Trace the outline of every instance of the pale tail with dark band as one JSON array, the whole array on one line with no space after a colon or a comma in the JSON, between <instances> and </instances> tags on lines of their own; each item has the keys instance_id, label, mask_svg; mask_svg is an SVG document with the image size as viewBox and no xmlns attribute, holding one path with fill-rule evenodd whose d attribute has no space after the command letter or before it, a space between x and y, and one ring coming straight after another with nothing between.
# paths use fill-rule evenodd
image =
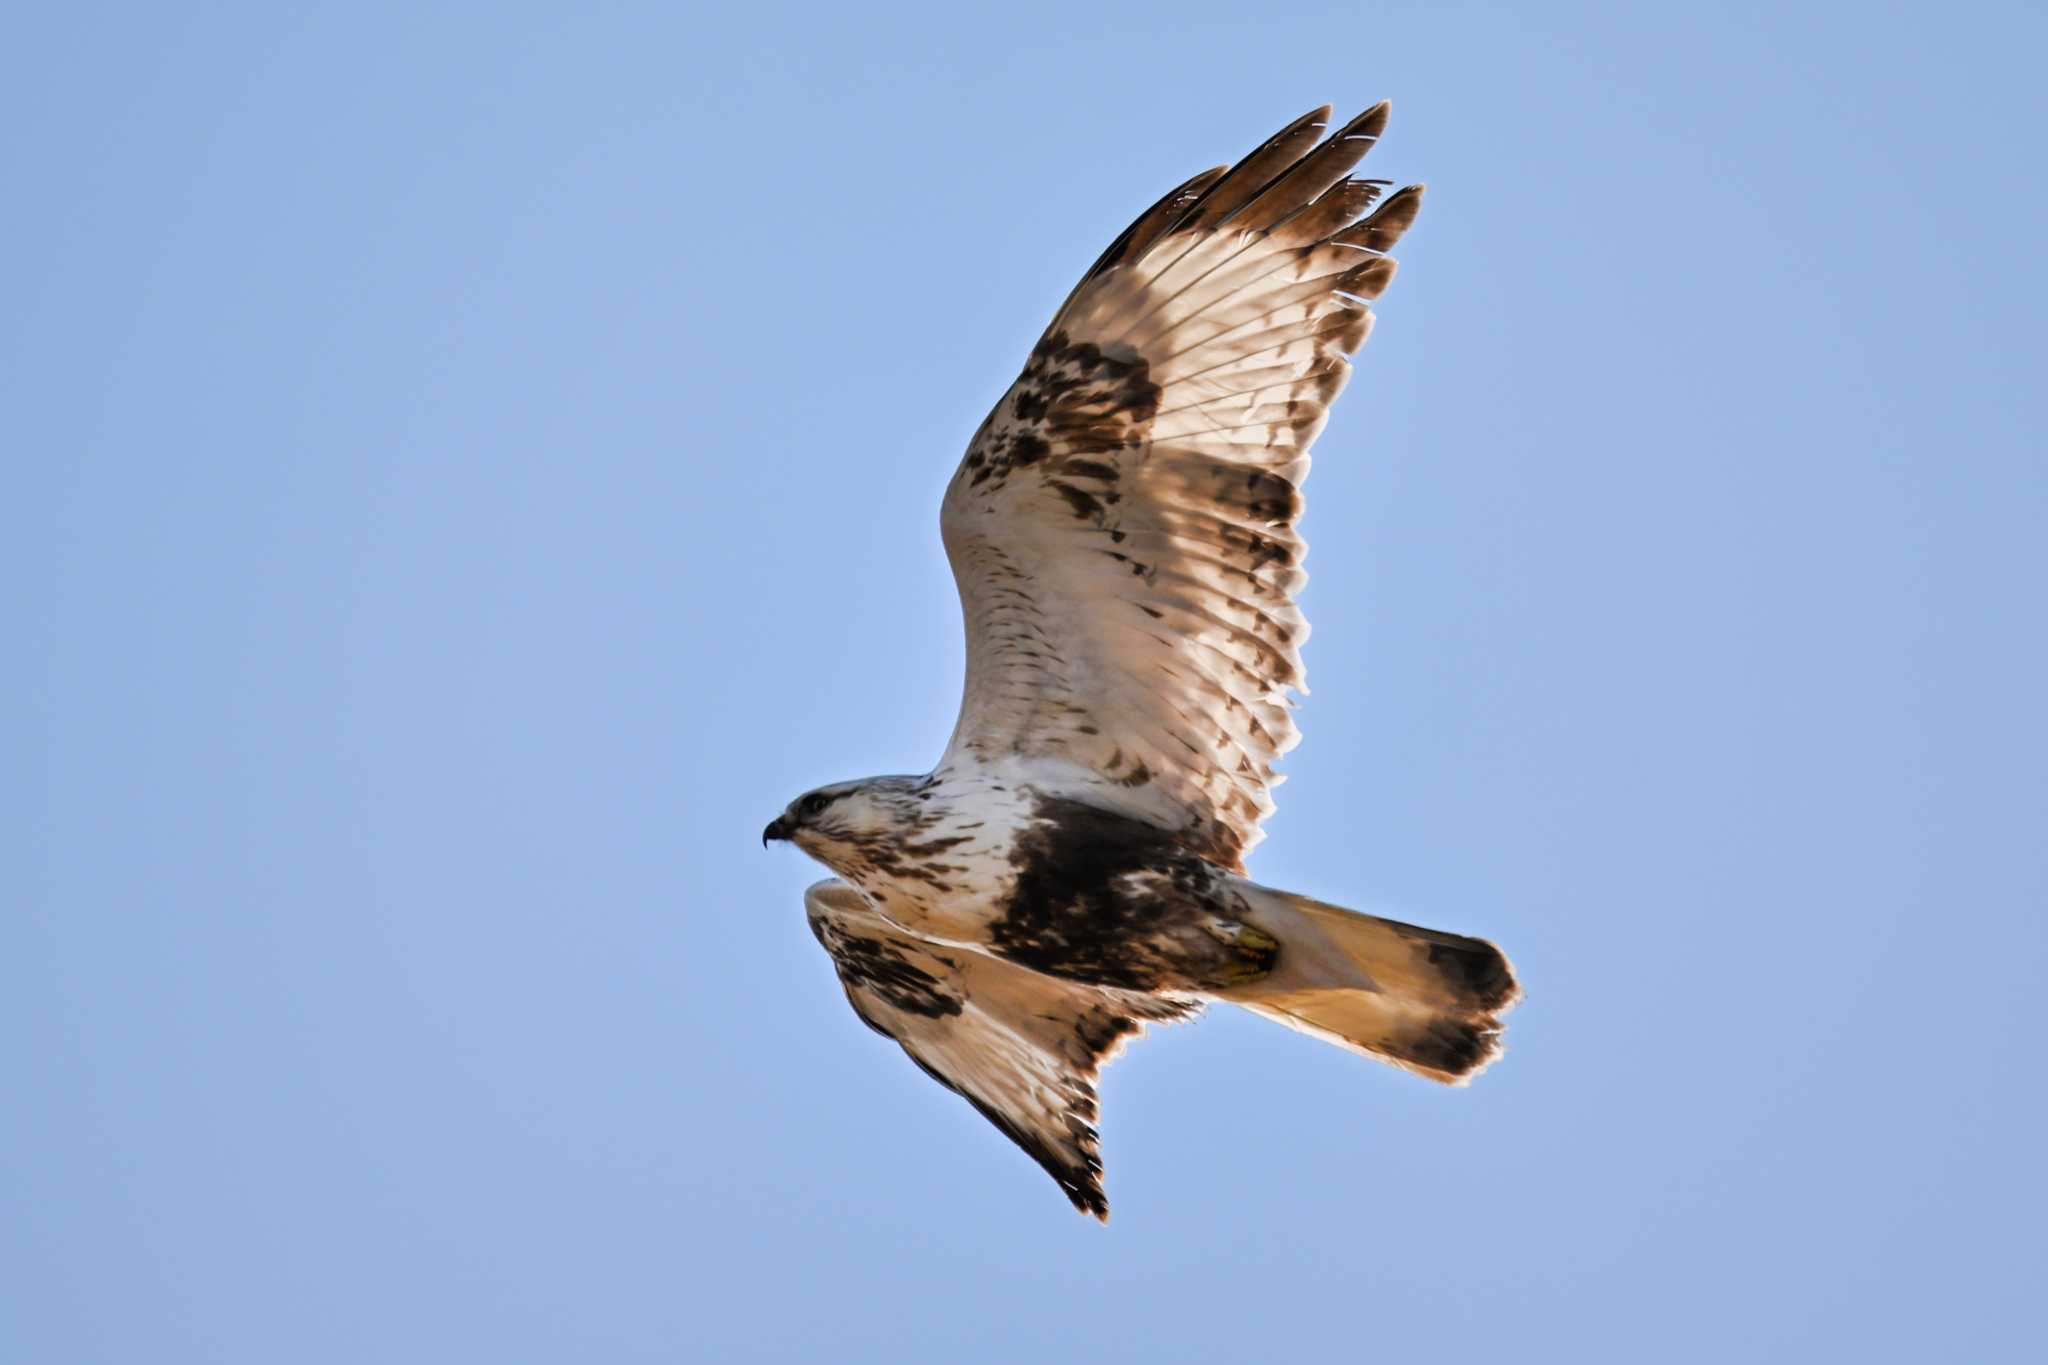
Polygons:
<instances>
[{"instance_id":1,"label":"pale tail with dark band","mask_svg":"<svg viewBox=\"0 0 2048 1365\"><path fill-rule=\"evenodd\" d=\"M1488 942L1367 915L1246 883L1253 923L1281 942L1279 961L1271 975L1222 993L1222 998L1304 1032L1440 1082L1463 1085L1500 1054L1501 1015L1521 997L1513 969L1499 949Z\"/></svg>"}]
</instances>

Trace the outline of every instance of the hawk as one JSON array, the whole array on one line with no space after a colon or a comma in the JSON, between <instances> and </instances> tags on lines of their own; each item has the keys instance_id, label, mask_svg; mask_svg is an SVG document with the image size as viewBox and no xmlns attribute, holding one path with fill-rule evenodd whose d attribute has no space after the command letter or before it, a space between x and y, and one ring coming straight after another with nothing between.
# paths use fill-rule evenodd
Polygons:
<instances>
[{"instance_id":1,"label":"hawk","mask_svg":"<svg viewBox=\"0 0 2048 1365\"><path fill-rule=\"evenodd\" d=\"M806 892L807 915L856 1013L1034 1157L1080 1211L1107 1219L1097 1146L1095 1075L1147 1023L1179 1020L1221 1000L1437 1082L1463 1084L1500 1052L1500 1016L1520 995L1511 965L1492 943L1345 910L1250 881L1243 864L1273 806L1274 760L1297 743L1290 691L1303 690L1301 488L1309 455L1396 265L1386 253L1416 217L1422 190L1349 175L1382 133L1389 109L1383 102L1328 135L1329 108L1300 117L1235 164L1199 173L1144 211L1085 274L969 445L942 502L941 530L961 598L968 644L964 696L950 744L929 774L845 781L800 795L763 832L796 845L837 875Z\"/></svg>"}]
</instances>

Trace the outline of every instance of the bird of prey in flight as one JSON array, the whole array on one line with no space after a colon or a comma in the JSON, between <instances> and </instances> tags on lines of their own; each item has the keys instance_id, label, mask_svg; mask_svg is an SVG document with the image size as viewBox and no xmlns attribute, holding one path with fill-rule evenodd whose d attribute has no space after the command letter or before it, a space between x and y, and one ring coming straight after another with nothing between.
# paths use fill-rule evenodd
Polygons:
<instances>
[{"instance_id":1,"label":"bird of prey in flight","mask_svg":"<svg viewBox=\"0 0 2048 1365\"><path fill-rule=\"evenodd\" d=\"M837 875L806 892L808 916L858 1015L1030 1153L1081 1211L1107 1218L1097 1147L1095 1073L1129 1034L1222 1000L1434 1081L1462 1084L1499 1054L1500 1015L1520 994L1510 963L1492 943L1348 911L1250 881L1242 863L1272 808L1273 760L1298 742L1289 692L1303 688L1302 541L1296 530L1309 454L1396 266L1386 253L1416 217L1422 191L1349 176L1388 120L1383 102L1328 135L1328 107L1299 118L1236 163L1197 174L1143 213L1084 275L970 444L945 494L940 525L963 607L967 646L964 696L952 740L930 773L839 782L801 795L767 826L763 840L790 840Z\"/></svg>"}]
</instances>

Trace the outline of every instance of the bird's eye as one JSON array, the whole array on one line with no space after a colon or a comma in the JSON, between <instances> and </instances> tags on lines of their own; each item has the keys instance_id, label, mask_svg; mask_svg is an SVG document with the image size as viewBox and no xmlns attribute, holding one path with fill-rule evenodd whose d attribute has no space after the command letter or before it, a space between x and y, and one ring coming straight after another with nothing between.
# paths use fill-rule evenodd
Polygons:
<instances>
[{"instance_id":1,"label":"bird's eye","mask_svg":"<svg viewBox=\"0 0 2048 1365\"><path fill-rule=\"evenodd\" d=\"M805 817L812 817L822 812L828 804L828 800L823 794L813 793L802 798L798 805L798 814Z\"/></svg>"}]
</instances>

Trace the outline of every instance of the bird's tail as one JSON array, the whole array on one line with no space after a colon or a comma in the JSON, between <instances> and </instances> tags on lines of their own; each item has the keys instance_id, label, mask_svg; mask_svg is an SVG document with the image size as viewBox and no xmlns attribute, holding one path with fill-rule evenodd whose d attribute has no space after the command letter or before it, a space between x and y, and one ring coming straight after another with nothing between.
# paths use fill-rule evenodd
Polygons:
<instances>
[{"instance_id":1,"label":"bird's tail","mask_svg":"<svg viewBox=\"0 0 2048 1365\"><path fill-rule=\"evenodd\" d=\"M1282 948L1271 974L1222 992L1222 998L1301 1031L1440 1082L1463 1085L1502 1052L1500 1016L1521 997L1508 959L1491 943L1359 913L1244 882L1253 924L1278 940Z\"/></svg>"}]
</instances>

